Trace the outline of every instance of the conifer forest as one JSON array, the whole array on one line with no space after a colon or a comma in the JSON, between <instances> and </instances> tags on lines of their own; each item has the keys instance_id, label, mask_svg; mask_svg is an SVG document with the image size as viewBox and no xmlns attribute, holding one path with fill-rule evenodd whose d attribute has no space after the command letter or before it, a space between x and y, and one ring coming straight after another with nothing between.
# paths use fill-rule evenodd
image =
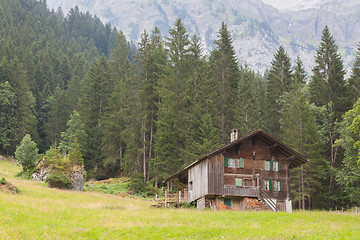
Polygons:
<instances>
[{"instance_id":1,"label":"conifer forest","mask_svg":"<svg viewBox=\"0 0 360 240\"><path fill-rule=\"evenodd\" d=\"M112 177L127 177L137 180L145 185L161 186L166 178L205 154L229 142L230 129L239 129L239 137L260 128L264 130L308 158L309 162L291 172L292 191L294 206L300 209L332 209L360 205L360 99L360 44L351 73L346 73L337 43L333 37L330 28L324 26L315 57L315 66L307 74L300 58L294 60L288 57L284 46L280 46L273 56L270 69L263 75L252 70L244 63L238 61L232 43L232 37L225 23L219 24L215 47L209 51L205 51L198 36L190 34L179 17L167 33L163 33L157 28L143 32L140 43L129 42L123 33L109 24L102 23L99 18L82 12L76 7L65 13L60 10L49 10L45 1L25 0L1 0L0 8L0 155L12 156L25 135L29 134L42 154L54 147L64 154L70 151L76 138L83 159L88 178L104 179Z\"/></svg>"}]
</instances>

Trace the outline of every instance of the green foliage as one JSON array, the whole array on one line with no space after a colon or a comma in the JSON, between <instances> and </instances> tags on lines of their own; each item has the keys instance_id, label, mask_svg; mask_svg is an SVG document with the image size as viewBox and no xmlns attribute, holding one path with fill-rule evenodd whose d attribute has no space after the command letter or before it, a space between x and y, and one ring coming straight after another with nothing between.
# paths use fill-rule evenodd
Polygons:
<instances>
[{"instance_id":1,"label":"green foliage","mask_svg":"<svg viewBox=\"0 0 360 240\"><path fill-rule=\"evenodd\" d=\"M329 166L319 150L322 148L321 142L321 136L319 128L316 122L314 108L309 104L308 89L304 87L299 83L294 85L292 90L284 94L281 103L282 108L281 113L281 137L285 143L305 156L310 162L291 170L291 190L294 206L300 209L309 209L318 208L322 203L324 197L318 194L324 191L322 184L321 184L329 170Z\"/></svg>"},{"instance_id":2,"label":"green foliage","mask_svg":"<svg viewBox=\"0 0 360 240\"><path fill-rule=\"evenodd\" d=\"M281 107L279 103L280 98L285 92L289 91L293 80L291 64L290 59L287 54L284 48L281 45L275 54L274 58L271 64L271 68L267 76L266 102L266 130L274 136L278 136L280 129L280 113Z\"/></svg>"},{"instance_id":3,"label":"green foliage","mask_svg":"<svg viewBox=\"0 0 360 240\"><path fill-rule=\"evenodd\" d=\"M3 176L0 180L0 184L6 184L7 182L5 178Z\"/></svg>"},{"instance_id":4,"label":"green foliage","mask_svg":"<svg viewBox=\"0 0 360 240\"><path fill-rule=\"evenodd\" d=\"M16 105L16 96L12 89L10 83L6 80L3 84L0 80L0 139L0 153L4 154L8 154L12 151L15 140L16 132L16 113L15 109ZM0 65L0 70L2 67Z\"/></svg>"},{"instance_id":5,"label":"green foliage","mask_svg":"<svg viewBox=\"0 0 360 240\"><path fill-rule=\"evenodd\" d=\"M56 188L60 188L69 189L72 183L71 179L63 172L59 171L55 171L48 175L45 181L48 183L49 187Z\"/></svg>"},{"instance_id":6,"label":"green foliage","mask_svg":"<svg viewBox=\"0 0 360 240\"><path fill-rule=\"evenodd\" d=\"M17 148L15 154L15 159L16 157L18 163L22 166L24 172L30 172L34 169L36 165L36 161L38 160L38 149L35 142L32 141L30 135L28 134L26 135L25 135L20 144Z\"/></svg>"},{"instance_id":7,"label":"green foliage","mask_svg":"<svg viewBox=\"0 0 360 240\"><path fill-rule=\"evenodd\" d=\"M355 100L359 98L360 98L360 44L359 42L357 49L356 57L355 62L354 62L352 71L351 76L349 79L349 85L350 85L353 96L354 101Z\"/></svg>"},{"instance_id":8,"label":"green foliage","mask_svg":"<svg viewBox=\"0 0 360 240\"><path fill-rule=\"evenodd\" d=\"M79 148L81 152L85 152L84 147L86 136L84 124L82 123L80 114L75 110L74 110L70 117L70 119L67 123L67 128L65 132L61 132L61 141L59 145L59 149L64 152L69 152L72 147L73 147L74 141L78 142Z\"/></svg>"},{"instance_id":9,"label":"green foliage","mask_svg":"<svg viewBox=\"0 0 360 240\"><path fill-rule=\"evenodd\" d=\"M76 165L83 166L83 162L84 163L80 149L79 143L77 142L77 138L75 138L72 145L71 150L69 152L68 158L70 162L72 165Z\"/></svg>"},{"instance_id":10,"label":"green foliage","mask_svg":"<svg viewBox=\"0 0 360 240\"><path fill-rule=\"evenodd\" d=\"M263 127L264 117L265 107L264 109L265 97L265 84L261 76L245 66L241 69L237 92L237 99L235 105L235 114L236 124L233 128L237 128L239 132L239 136L244 135L256 129Z\"/></svg>"},{"instance_id":11,"label":"green foliage","mask_svg":"<svg viewBox=\"0 0 360 240\"><path fill-rule=\"evenodd\" d=\"M128 192L129 190L129 182L127 181L123 182L119 181L120 182L115 181L114 182L106 183L96 182L86 183L84 187L84 191L91 191L102 192L110 194L117 195L122 192Z\"/></svg>"},{"instance_id":12,"label":"green foliage","mask_svg":"<svg viewBox=\"0 0 360 240\"><path fill-rule=\"evenodd\" d=\"M239 77L239 68L235 51L232 44L233 40L226 24L223 22L218 33L218 38L215 42L216 48L212 50L210 57L211 75L214 79L214 83L216 87L218 94L213 100L216 106L220 116L218 126L221 130L221 140L223 144L228 142L230 130L235 126L234 118L235 118L233 103L236 102L237 96L236 96Z\"/></svg>"},{"instance_id":13,"label":"green foliage","mask_svg":"<svg viewBox=\"0 0 360 240\"><path fill-rule=\"evenodd\" d=\"M65 172L65 173L69 172L71 167L71 163L68 157L63 157L60 152L59 148L58 148L55 143L53 146L52 145L48 151L47 150L44 156L45 161L45 165L47 165L55 172Z\"/></svg>"},{"instance_id":14,"label":"green foliage","mask_svg":"<svg viewBox=\"0 0 360 240\"><path fill-rule=\"evenodd\" d=\"M352 109L345 113L344 118L341 124L341 131L340 137L337 141L336 144L340 146L344 149L344 158L342 167L337 173L336 178L339 185L343 187L352 204L356 205L360 204L359 198L360 196L360 190L359 186L360 182L360 100L358 100Z\"/></svg>"}]
</instances>

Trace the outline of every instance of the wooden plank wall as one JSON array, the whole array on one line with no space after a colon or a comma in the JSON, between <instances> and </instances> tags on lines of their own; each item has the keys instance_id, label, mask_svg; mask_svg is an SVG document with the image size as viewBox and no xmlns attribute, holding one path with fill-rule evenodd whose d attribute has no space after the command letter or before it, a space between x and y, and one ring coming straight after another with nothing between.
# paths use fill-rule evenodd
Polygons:
<instances>
[{"instance_id":1,"label":"wooden plank wall","mask_svg":"<svg viewBox=\"0 0 360 240\"><path fill-rule=\"evenodd\" d=\"M209 166L208 164L209 175L208 173L209 178L208 185L208 194L213 195L223 195L224 193L224 157L221 152L220 154L210 157L208 160Z\"/></svg>"},{"instance_id":2,"label":"wooden plank wall","mask_svg":"<svg viewBox=\"0 0 360 240\"><path fill-rule=\"evenodd\" d=\"M286 180L287 162L286 157L275 148L271 149L268 143L266 143L259 138L255 138L254 141L250 139L227 150L223 153L219 153L218 158L222 155L229 158L244 158L244 168L232 168L224 167L224 185L235 185L235 178L243 178L243 186L256 186L256 180L253 176L260 174L260 187L262 187L262 180L278 180L282 181L282 191L266 191L271 198L281 200L285 200L289 186L286 186ZM263 160L270 160L271 155L275 157L275 161L280 161L280 171L269 171L263 170ZM253 152L255 152L255 158L253 161Z\"/></svg>"},{"instance_id":3,"label":"wooden plank wall","mask_svg":"<svg viewBox=\"0 0 360 240\"><path fill-rule=\"evenodd\" d=\"M204 196L208 193L208 160L204 160L189 169L188 180L189 186L191 181L192 183L192 189L189 189L189 201L192 201Z\"/></svg>"}]
</instances>

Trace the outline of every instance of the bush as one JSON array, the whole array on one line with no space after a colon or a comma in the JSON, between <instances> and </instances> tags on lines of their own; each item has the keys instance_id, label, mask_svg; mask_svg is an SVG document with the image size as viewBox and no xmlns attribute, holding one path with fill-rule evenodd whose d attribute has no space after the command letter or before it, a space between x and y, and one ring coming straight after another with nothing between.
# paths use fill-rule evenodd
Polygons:
<instances>
[{"instance_id":1,"label":"bush","mask_svg":"<svg viewBox=\"0 0 360 240\"><path fill-rule=\"evenodd\" d=\"M71 179L65 174L62 172L53 172L55 173L51 173L46 179L47 184L48 182L49 187L59 188L62 189L69 189L72 183Z\"/></svg>"},{"instance_id":2,"label":"bush","mask_svg":"<svg viewBox=\"0 0 360 240\"><path fill-rule=\"evenodd\" d=\"M32 141L30 135L27 134L22 140L20 144L17 148L15 154L16 159L21 166L22 164L23 171L26 172L31 172L35 167L36 162L38 159L38 149L35 142Z\"/></svg>"},{"instance_id":3,"label":"bush","mask_svg":"<svg viewBox=\"0 0 360 240\"><path fill-rule=\"evenodd\" d=\"M6 184L7 182L5 178L4 177L0 180L0 184Z\"/></svg>"},{"instance_id":4,"label":"bush","mask_svg":"<svg viewBox=\"0 0 360 240\"><path fill-rule=\"evenodd\" d=\"M18 173L17 172L16 177L19 177L27 180L31 180L32 178L31 172L26 172L22 171Z\"/></svg>"}]
</instances>

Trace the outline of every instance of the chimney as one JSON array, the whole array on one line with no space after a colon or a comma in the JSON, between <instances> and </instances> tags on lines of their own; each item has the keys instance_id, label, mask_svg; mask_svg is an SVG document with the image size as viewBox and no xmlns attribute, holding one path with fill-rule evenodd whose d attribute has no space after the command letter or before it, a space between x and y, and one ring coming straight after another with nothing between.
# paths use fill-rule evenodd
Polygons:
<instances>
[{"instance_id":1,"label":"chimney","mask_svg":"<svg viewBox=\"0 0 360 240\"><path fill-rule=\"evenodd\" d=\"M230 135L231 141L232 142L238 139L238 130L236 129L232 129L231 132L231 137Z\"/></svg>"}]
</instances>

